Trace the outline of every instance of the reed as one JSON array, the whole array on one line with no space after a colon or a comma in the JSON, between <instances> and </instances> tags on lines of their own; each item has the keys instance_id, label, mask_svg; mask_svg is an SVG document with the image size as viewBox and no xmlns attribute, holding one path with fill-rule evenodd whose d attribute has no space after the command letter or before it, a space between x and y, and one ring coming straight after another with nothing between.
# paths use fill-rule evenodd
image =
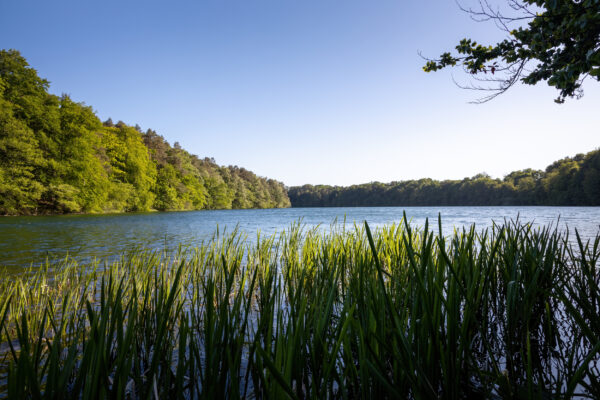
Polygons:
<instances>
[{"instance_id":1,"label":"reed","mask_svg":"<svg viewBox=\"0 0 600 400\"><path fill-rule=\"evenodd\" d=\"M72 259L13 275L5 274L0 284L0 397L48 399L148 398L409 398L416 399L511 398L600 398L600 236L585 242L548 227L535 228L519 221L509 221L479 233L474 226L444 235L440 219L436 227L413 228L405 218L401 223L372 230L365 224L324 233L295 224L277 236L248 240L243 233L220 234L195 249L180 249L172 254L139 250L109 264L80 265Z\"/></svg>"}]
</instances>

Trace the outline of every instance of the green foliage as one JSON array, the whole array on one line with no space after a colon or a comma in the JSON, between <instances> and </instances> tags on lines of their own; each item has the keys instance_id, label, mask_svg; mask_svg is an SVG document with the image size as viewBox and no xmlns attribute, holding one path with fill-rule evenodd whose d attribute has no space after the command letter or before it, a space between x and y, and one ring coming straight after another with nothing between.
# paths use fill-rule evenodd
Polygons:
<instances>
[{"instance_id":1,"label":"green foliage","mask_svg":"<svg viewBox=\"0 0 600 400\"><path fill-rule=\"evenodd\" d=\"M140 135L136 130L123 124L117 127L103 129L102 146L110 161L111 173L113 181L113 186L118 193L129 193L123 205L125 211L145 211L150 209L154 199L154 194L151 190L156 182L156 166L152 162Z\"/></svg>"},{"instance_id":2,"label":"green foliage","mask_svg":"<svg viewBox=\"0 0 600 400\"><path fill-rule=\"evenodd\" d=\"M598 368L600 361L600 235L587 243L547 227L535 229L529 224L509 221L479 233L474 226L464 230L444 231L440 220L436 228L414 229L404 217L399 225L386 226L372 232L367 225L321 233L301 229L298 224L277 236L249 242L243 234L217 235L200 247L171 254L136 251L116 262L81 266L70 260L0 279L0 398L73 399L107 398L126 399L239 399L598 399L600 395Z\"/></svg>"},{"instance_id":3,"label":"green foliage","mask_svg":"<svg viewBox=\"0 0 600 400\"><path fill-rule=\"evenodd\" d=\"M364 206L488 206L511 205L554 205L577 206L600 206L600 149L586 154L580 154L572 158L566 158L555 162L544 171L528 169L511 173L502 180L489 178L485 173L461 180L436 181L429 179L395 182L384 184L377 182L346 187L319 185L306 185L299 187L289 187L288 194L293 207Z\"/></svg>"},{"instance_id":4,"label":"green foliage","mask_svg":"<svg viewBox=\"0 0 600 400\"><path fill-rule=\"evenodd\" d=\"M142 133L139 126L132 127L120 121L115 125L110 118L102 124L90 107L73 101L67 96L58 97L48 93L49 82L38 77L37 73L16 50L1 50L0 55L0 214L68 213L73 212L110 212L160 210L196 210L200 209L286 207L291 206L282 183L262 178L237 167L221 167L212 159L201 159L184 151L177 142L172 146L153 130Z\"/></svg>"},{"instance_id":5,"label":"green foliage","mask_svg":"<svg viewBox=\"0 0 600 400\"><path fill-rule=\"evenodd\" d=\"M43 155L39 148L34 132L23 122L14 117L13 111L10 103L0 97L0 209L7 213L16 213L22 210L26 212L35 212L38 206L37 202L43 190L43 185L36 180L36 172L44 166Z\"/></svg>"},{"instance_id":6,"label":"green foliage","mask_svg":"<svg viewBox=\"0 0 600 400\"><path fill-rule=\"evenodd\" d=\"M61 183L59 184L50 184L42 194L40 203L44 204L47 209L54 210L59 213L72 213L81 211L81 207L78 202L79 193L78 189L68 184Z\"/></svg>"},{"instance_id":7,"label":"green foliage","mask_svg":"<svg viewBox=\"0 0 600 400\"><path fill-rule=\"evenodd\" d=\"M178 209L178 201L177 184L178 182L175 170L171 165L168 164L159 168L157 176L155 193L157 194L154 203L154 208L160 211Z\"/></svg>"},{"instance_id":8,"label":"green foliage","mask_svg":"<svg viewBox=\"0 0 600 400\"><path fill-rule=\"evenodd\" d=\"M54 137L58 145L60 153L59 163L62 167L59 180L78 188L78 193L76 201L80 206L82 211L91 212L100 212L107 199L107 195L110 185L108 173L104 168L102 160L96 155L101 144L101 137L99 133L101 128L100 122L91 109L73 101L67 96L63 96L60 101L59 116L60 114L61 129Z\"/></svg>"},{"instance_id":9,"label":"green foliage","mask_svg":"<svg viewBox=\"0 0 600 400\"><path fill-rule=\"evenodd\" d=\"M500 84L490 89L497 92L483 100L487 100L506 90L518 80L531 85L544 81L559 90L560 94L556 101L561 104L568 97L580 96L582 80L589 76L593 79L600 80L600 2L596 0L507 0L511 11L518 13L511 16L501 13L486 2L480 2L481 10L467 10L478 20L492 20L508 32L508 37L494 46L483 46L470 39L463 39L456 47L456 56L446 51L438 60L429 60L423 68L427 72L435 71L450 66L461 65L469 74L478 75L490 73L491 78L484 78L487 82ZM526 25L513 29L508 28L511 23L521 23L525 21Z\"/></svg>"}]
</instances>

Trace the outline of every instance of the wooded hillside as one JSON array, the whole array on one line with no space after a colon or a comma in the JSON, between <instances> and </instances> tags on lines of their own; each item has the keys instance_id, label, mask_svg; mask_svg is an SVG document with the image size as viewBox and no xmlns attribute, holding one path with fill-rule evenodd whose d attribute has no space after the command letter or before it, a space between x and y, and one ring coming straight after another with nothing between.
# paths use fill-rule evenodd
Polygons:
<instances>
[{"instance_id":1,"label":"wooded hillside","mask_svg":"<svg viewBox=\"0 0 600 400\"><path fill-rule=\"evenodd\" d=\"M0 55L0 215L88 212L112 212L158 210L179 210L288 207L290 203L283 183L257 176L250 171L236 166L222 167L210 158L202 159L182 149L177 142L172 146L160 135L149 129L145 132L121 122L115 124L110 120L102 123L89 106L74 101L66 95L58 96L48 93L49 82L39 77L37 73L16 50L1 50Z\"/></svg>"}]
</instances>

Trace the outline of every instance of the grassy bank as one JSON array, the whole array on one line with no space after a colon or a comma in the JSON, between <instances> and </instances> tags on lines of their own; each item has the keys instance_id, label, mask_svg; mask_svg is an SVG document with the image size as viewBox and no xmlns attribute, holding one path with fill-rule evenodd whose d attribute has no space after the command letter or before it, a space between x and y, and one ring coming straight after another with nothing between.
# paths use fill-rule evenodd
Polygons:
<instances>
[{"instance_id":1,"label":"grassy bank","mask_svg":"<svg viewBox=\"0 0 600 400\"><path fill-rule=\"evenodd\" d=\"M600 236L588 244L570 240L548 227L536 230L524 224L508 222L487 232L461 231L445 237L438 233L441 228L414 230L406 222L370 232L367 226L324 234L295 226L278 237L262 238L251 244L239 233L213 239L199 248L170 255L144 252L129 255L117 263L88 268L70 261L0 281L0 323L1 361L0 393L11 398L338 398L600 398L600 293L599 278Z\"/></svg>"}]
</instances>

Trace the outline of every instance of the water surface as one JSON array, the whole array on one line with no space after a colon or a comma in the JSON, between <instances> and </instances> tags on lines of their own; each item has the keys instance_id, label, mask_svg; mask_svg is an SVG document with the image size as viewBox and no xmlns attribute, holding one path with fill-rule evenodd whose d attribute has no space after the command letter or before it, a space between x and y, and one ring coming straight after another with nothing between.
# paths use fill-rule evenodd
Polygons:
<instances>
[{"instance_id":1,"label":"water surface","mask_svg":"<svg viewBox=\"0 0 600 400\"><path fill-rule=\"evenodd\" d=\"M413 224L422 226L427 218L437 227L437 216L441 214L445 234L451 234L454 227L469 226L474 223L478 230L489 227L495 222L516 218L539 225L558 224L560 230L576 229L587 239L600 233L600 207L351 207L346 208L301 208L254 210L231 210L128 214L15 217L0 218L0 265L18 267L39 263L45 259L56 260L68 254L83 260L118 255L137 247L156 249L173 248L179 244L194 246L211 237L218 227L220 231L231 231L237 226L252 240L260 230L262 235L270 235L288 228L294 222L300 220L308 227L318 226L326 231L335 219L340 223L345 219L347 224L368 222L372 228L401 221L404 210Z\"/></svg>"}]
</instances>

